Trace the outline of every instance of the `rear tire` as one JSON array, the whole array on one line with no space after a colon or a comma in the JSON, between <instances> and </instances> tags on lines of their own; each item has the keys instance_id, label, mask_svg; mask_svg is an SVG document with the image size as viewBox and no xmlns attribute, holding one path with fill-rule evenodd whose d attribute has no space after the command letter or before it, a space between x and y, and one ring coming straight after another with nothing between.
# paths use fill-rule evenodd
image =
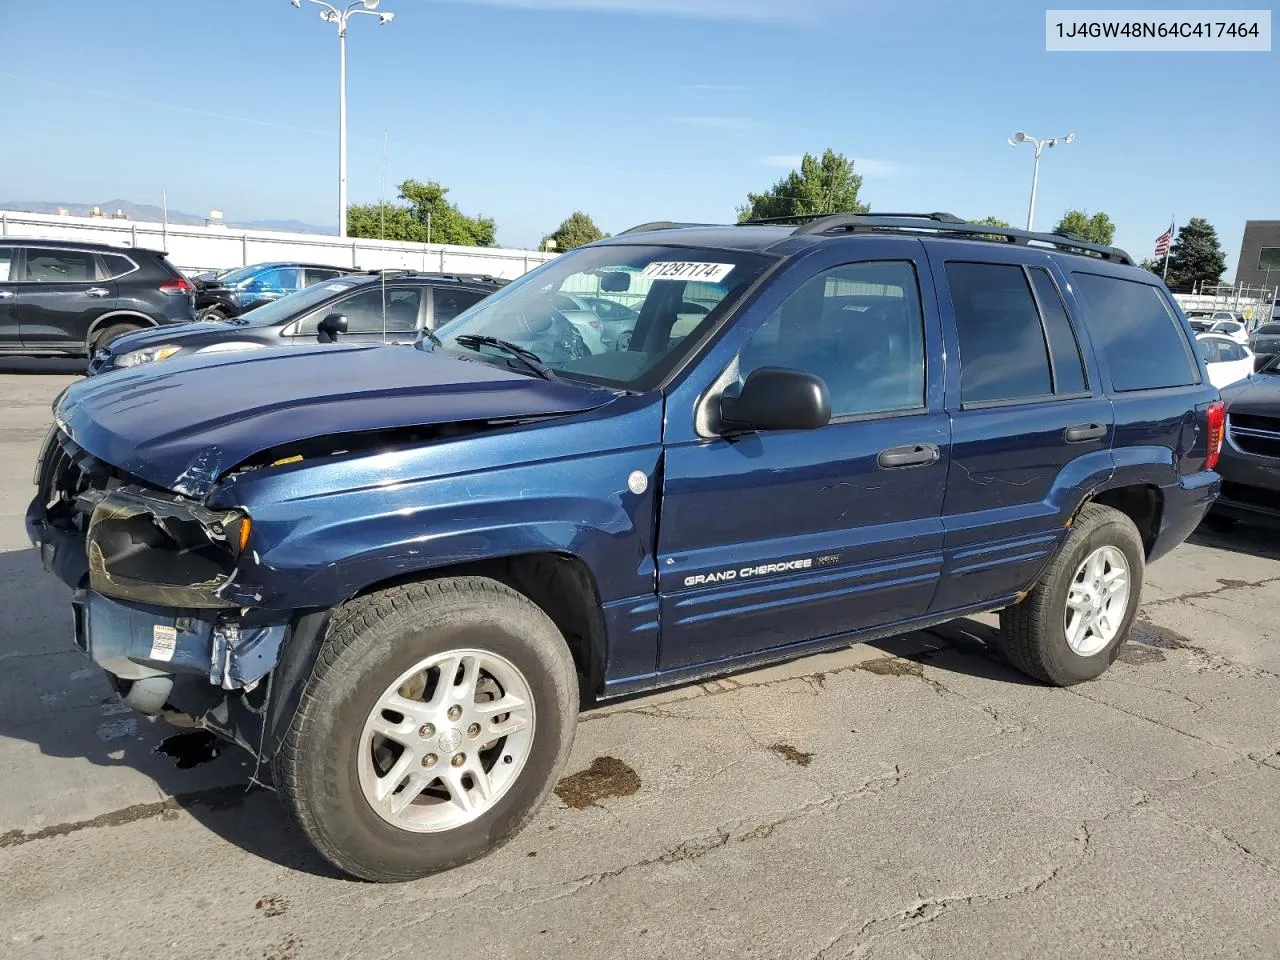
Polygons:
<instances>
[{"instance_id":1,"label":"rear tire","mask_svg":"<svg viewBox=\"0 0 1280 960\"><path fill-rule=\"evenodd\" d=\"M122 323L108 326L96 334L91 345L90 354L94 351L107 346L116 339L131 333L137 332L143 328L136 324Z\"/></svg>"},{"instance_id":2,"label":"rear tire","mask_svg":"<svg viewBox=\"0 0 1280 960\"><path fill-rule=\"evenodd\" d=\"M1145 549L1136 527L1127 515L1103 505L1089 504L1080 510L1064 543L1025 599L1000 611L1001 643L1009 662L1031 677L1058 686L1068 686L1096 678L1106 671L1118 655L1138 611L1145 569ZM1122 611L1114 603L1124 589ZM1096 590L1095 581L1106 586ZM1097 577L1088 568L1092 562Z\"/></svg>"},{"instance_id":3,"label":"rear tire","mask_svg":"<svg viewBox=\"0 0 1280 960\"><path fill-rule=\"evenodd\" d=\"M504 844L531 818L557 781L572 745L578 709L578 687L574 661L558 628L536 604L507 586L485 577L462 577L411 583L361 597L341 608L331 622L297 713L273 762L273 777L285 804L317 850L338 869L366 881L391 882L414 879L473 860ZM513 704L499 714L496 703Z\"/></svg>"},{"instance_id":4,"label":"rear tire","mask_svg":"<svg viewBox=\"0 0 1280 960\"><path fill-rule=\"evenodd\" d=\"M214 307L210 307L198 312L197 320L205 322L216 322L226 320L226 315L221 309Z\"/></svg>"}]
</instances>

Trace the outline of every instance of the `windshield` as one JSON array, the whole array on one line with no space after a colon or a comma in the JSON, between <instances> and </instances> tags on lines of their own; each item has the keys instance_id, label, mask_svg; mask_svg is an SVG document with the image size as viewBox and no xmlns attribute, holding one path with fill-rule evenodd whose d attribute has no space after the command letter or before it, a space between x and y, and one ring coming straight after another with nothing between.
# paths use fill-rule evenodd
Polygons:
<instances>
[{"instance_id":1,"label":"windshield","mask_svg":"<svg viewBox=\"0 0 1280 960\"><path fill-rule=\"evenodd\" d=\"M582 248L560 256L488 297L436 332L444 348L476 354L519 370L528 368L496 347L478 344L469 337L491 337L506 341L532 353L557 376L632 390L650 389L679 364L728 309L736 298L775 261L771 257L735 251L674 247L609 245ZM601 320L608 303L618 306L617 319Z\"/></svg>"},{"instance_id":2,"label":"windshield","mask_svg":"<svg viewBox=\"0 0 1280 960\"><path fill-rule=\"evenodd\" d=\"M356 285L356 281L346 280L333 280L302 289L256 308L245 314L230 321L240 326L264 327L284 324L298 317L338 293L349 290Z\"/></svg>"}]
</instances>

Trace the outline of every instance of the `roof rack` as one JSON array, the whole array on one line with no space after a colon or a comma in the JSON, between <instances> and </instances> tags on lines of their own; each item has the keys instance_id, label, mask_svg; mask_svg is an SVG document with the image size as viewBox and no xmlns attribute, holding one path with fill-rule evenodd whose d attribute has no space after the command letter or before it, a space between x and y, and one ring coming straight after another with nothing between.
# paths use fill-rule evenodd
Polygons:
<instances>
[{"instance_id":1,"label":"roof rack","mask_svg":"<svg viewBox=\"0 0 1280 960\"><path fill-rule=\"evenodd\" d=\"M967 222L953 214L942 212L918 213L886 213L869 214L837 213L815 213L751 219L743 222L739 225L765 225L806 224L834 217L865 216L923 219L946 223L961 224Z\"/></svg>"},{"instance_id":2,"label":"roof rack","mask_svg":"<svg viewBox=\"0 0 1280 960\"><path fill-rule=\"evenodd\" d=\"M510 282L505 279L486 274L421 271L411 268L374 268L362 271L365 275L382 277L393 276L401 276L459 282L475 281L502 285Z\"/></svg>"},{"instance_id":3,"label":"roof rack","mask_svg":"<svg viewBox=\"0 0 1280 960\"><path fill-rule=\"evenodd\" d=\"M617 236L668 229L704 226L709 226L711 224L683 222L661 221L655 221L638 225L620 232Z\"/></svg>"},{"instance_id":4,"label":"roof rack","mask_svg":"<svg viewBox=\"0 0 1280 960\"><path fill-rule=\"evenodd\" d=\"M1095 255L1102 259L1132 266L1135 262L1129 254L1121 249L1088 241L1078 235L1066 233L1044 233L968 222L949 214L941 213L925 214L870 213L866 214L836 214L811 219L793 231L793 236L816 235L835 231L858 232L894 231L925 232L941 235L1006 242L1027 245L1033 243L1049 245L1059 249Z\"/></svg>"}]
</instances>

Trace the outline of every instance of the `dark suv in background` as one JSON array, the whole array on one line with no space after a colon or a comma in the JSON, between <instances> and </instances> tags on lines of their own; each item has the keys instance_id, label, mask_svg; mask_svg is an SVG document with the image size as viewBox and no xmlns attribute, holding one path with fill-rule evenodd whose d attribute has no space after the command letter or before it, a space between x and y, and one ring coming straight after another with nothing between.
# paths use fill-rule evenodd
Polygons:
<instances>
[{"instance_id":1,"label":"dark suv in background","mask_svg":"<svg viewBox=\"0 0 1280 960\"><path fill-rule=\"evenodd\" d=\"M6 238L0 241L0 354L83 356L125 334L141 329L194 320L194 286L169 263L164 252L98 244L50 240Z\"/></svg>"},{"instance_id":2,"label":"dark suv in background","mask_svg":"<svg viewBox=\"0 0 1280 960\"><path fill-rule=\"evenodd\" d=\"M201 275L196 278L196 306L200 320L215 321L239 316L265 304L312 285L348 274L354 271L329 265L271 262L255 264L229 271Z\"/></svg>"},{"instance_id":3,"label":"dark suv in background","mask_svg":"<svg viewBox=\"0 0 1280 960\"><path fill-rule=\"evenodd\" d=\"M420 274L410 271L383 271L335 278L284 297L241 317L213 323L199 323L140 332L94 351L88 370L89 375L176 358L338 341L365 344L413 344L424 331L435 330L506 283L491 276Z\"/></svg>"}]
</instances>

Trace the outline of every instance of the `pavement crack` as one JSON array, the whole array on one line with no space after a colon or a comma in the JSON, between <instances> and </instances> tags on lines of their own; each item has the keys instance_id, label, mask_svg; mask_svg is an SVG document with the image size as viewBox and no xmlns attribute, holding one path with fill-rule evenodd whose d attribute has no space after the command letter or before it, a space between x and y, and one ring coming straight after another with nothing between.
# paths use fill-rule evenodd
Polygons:
<instances>
[{"instance_id":1,"label":"pavement crack","mask_svg":"<svg viewBox=\"0 0 1280 960\"><path fill-rule=\"evenodd\" d=\"M14 829L0 835L0 849L18 846L37 841L61 837L88 829L120 826L162 816L169 812L198 807L216 811L242 806L248 793L254 790L251 784L238 784L188 793L151 803L137 804L88 819L51 825L32 831Z\"/></svg>"},{"instance_id":2,"label":"pavement crack","mask_svg":"<svg viewBox=\"0 0 1280 960\"><path fill-rule=\"evenodd\" d=\"M1194 733L1099 698L1090 696L1077 687L1063 687L1064 692L1134 718L1141 720L1187 738L1244 759L1249 759L1248 755L1228 744L1220 743Z\"/></svg>"},{"instance_id":3,"label":"pavement crack","mask_svg":"<svg viewBox=\"0 0 1280 960\"><path fill-rule=\"evenodd\" d=\"M1209 590L1194 591L1171 597L1147 600L1143 601L1143 607L1151 607L1218 596L1231 591L1257 588L1273 584L1280 583L1280 576L1254 581L1229 581Z\"/></svg>"},{"instance_id":4,"label":"pavement crack","mask_svg":"<svg viewBox=\"0 0 1280 960\"><path fill-rule=\"evenodd\" d=\"M1045 872L1011 889L988 893L979 891L921 898L892 913L868 919L848 928L813 955L812 960L842 960L867 957L875 943L917 927L931 923L948 913L967 907L980 907L1033 895L1068 871L1078 868L1092 855L1094 840L1090 823L1100 824L1117 815L1131 812L1135 805L1131 803L1117 808L1096 821L1085 820L1076 828L1071 841L1071 848L1060 862L1055 863Z\"/></svg>"}]
</instances>

